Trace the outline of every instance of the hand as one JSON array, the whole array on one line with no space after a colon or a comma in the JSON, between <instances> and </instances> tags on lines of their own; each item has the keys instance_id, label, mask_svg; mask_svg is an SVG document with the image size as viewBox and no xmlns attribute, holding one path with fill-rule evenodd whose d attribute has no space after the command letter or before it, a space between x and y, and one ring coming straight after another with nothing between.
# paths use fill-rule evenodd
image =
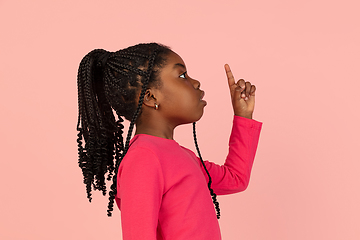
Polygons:
<instances>
[{"instance_id":1,"label":"hand","mask_svg":"<svg viewBox=\"0 0 360 240\"><path fill-rule=\"evenodd\" d=\"M254 110L255 102L255 95L256 87L249 82L245 82L242 78L235 83L234 77L228 64L225 64L225 69L228 80L229 87L234 113L235 115L247 118L252 119L252 115Z\"/></svg>"}]
</instances>

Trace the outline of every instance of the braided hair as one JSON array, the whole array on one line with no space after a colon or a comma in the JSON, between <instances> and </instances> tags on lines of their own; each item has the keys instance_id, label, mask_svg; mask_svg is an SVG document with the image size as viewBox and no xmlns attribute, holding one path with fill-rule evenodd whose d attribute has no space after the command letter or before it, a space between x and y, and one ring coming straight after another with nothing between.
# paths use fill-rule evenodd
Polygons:
<instances>
[{"instance_id":1,"label":"braided hair","mask_svg":"<svg viewBox=\"0 0 360 240\"><path fill-rule=\"evenodd\" d=\"M217 195L216 195L211 187L212 180L210 175L205 165L201 155L200 150L198 146L196 134L196 122L194 122L193 125L193 134L195 146L198 153L198 155L201 161L202 165L204 168L207 174L209 179L208 184L208 188L210 192L213 202L214 205L216 210L217 218L218 219L220 219L220 208L219 204L217 200Z\"/></svg>"},{"instance_id":2,"label":"braided hair","mask_svg":"<svg viewBox=\"0 0 360 240\"><path fill-rule=\"evenodd\" d=\"M166 57L171 51L169 47L155 43L149 43L132 46L112 53L102 49L96 49L88 53L82 60L79 67L77 79L78 89L78 119L77 128L78 162L84 177L83 181L86 187L87 197L91 203L92 197L92 190L99 190L106 196L106 181L112 180L109 193L108 216L112 215L114 202L117 191L117 174L120 163L127 152L135 123L141 112L144 96L147 89L160 86L159 75L160 70L166 63ZM219 217L219 210L217 201L211 188L211 179L198 150L202 163L209 177L209 182L208 186ZM129 129L124 144L123 133L123 117L130 121ZM194 139L197 147L195 131L194 127Z\"/></svg>"}]
</instances>

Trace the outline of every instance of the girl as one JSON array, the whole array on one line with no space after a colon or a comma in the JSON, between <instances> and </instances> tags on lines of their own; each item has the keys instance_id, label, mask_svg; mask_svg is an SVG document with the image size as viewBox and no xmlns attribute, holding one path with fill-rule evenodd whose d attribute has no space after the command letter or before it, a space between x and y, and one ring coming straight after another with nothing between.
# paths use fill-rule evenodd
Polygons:
<instances>
[{"instance_id":1,"label":"girl","mask_svg":"<svg viewBox=\"0 0 360 240\"><path fill-rule=\"evenodd\" d=\"M99 49L91 51L81 61L78 73L78 92L79 116L77 128L78 132L79 165L82 170L88 198L90 202L92 189L99 190L106 195L106 185L105 176L113 181L109 195L108 215L111 216L115 200L121 212L121 221L124 240L135 239L221 239L219 225L217 220L220 216L219 204L216 199L216 194L228 194L243 191L247 187L260 133L261 123L252 119L255 97L255 86L243 80L235 81L229 66L225 64L234 113L233 126L229 146L229 153L223 166L202 160L196 140L195 123L201 118L206 103L203 99L205 93L200 88L200 82L190 77L187 73L185 64L181 57L167 47L156 43L136 45L116 52L109 52ZM199 157L173 140L173 133L176 126L193 122L195 143ZM130 121L129 130L124 144L122 117ZM130 140L134 126L136 126L135 136Z\"/></svg>"}]
</instances>

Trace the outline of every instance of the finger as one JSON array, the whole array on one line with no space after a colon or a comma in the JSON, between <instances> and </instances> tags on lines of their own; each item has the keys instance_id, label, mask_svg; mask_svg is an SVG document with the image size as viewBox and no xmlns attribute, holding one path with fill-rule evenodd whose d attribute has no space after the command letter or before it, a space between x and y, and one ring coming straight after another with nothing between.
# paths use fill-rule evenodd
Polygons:
<instances>
[{"instance_id":1,"label":"finger","mask_svg":"<svg viewBox=\"0 0 360 240\"><path fill-rule=\"evenodd\" d=\"M250 82L246 82L245 93L247 98L250 94L251 88L251 83Z\"/></svg>"},{"instance_id":2,"label":"finger","mask_svg":"<svg viewBox=\"0 0 360 240\"><path fill-rule=\"evenodd\" d=\"M243 90L245 88L246 84L245 80L244 79L240 79L239 81L238 79L237 85L240 86Z\"/></svg>"},{"instance_id":3,"label":"finger","mask_svg":"<svg viewBox=\"0 0 360 240\"><path fill-rule=\"evenodd\" d=\"M242 90L241 97L244 98L246 97L245 94L244 90L246 85L244 79L241 79L235 84L238 85L241 89Z\"/></svg>"},{"instance_id":4,"label":"finger","mask_svg":"<svg viewBox=\"0 0 360 240\"><path fill-rule=\"evenodd\" d=\"M234 95L233 100L237 101L241 100L241 95L242 89L238 86L236 86L234 90Z\"/></svg>"},{"instance_id":5,"label":"finger","mask_svg":"<svg viewBox=\"0 0 360 240\"><path fill-rule=\"evenodd\" d=\"M248 98L247 103L248 108L253 109L254 109L255 103L255 93L256 89L255 85L252 85L251 88L250 94Z\"/></svg>"},{"instance_id":6,"label":"finger","mask_svg":"<svg viewBox=\"0 0 360 240\"><path fill-rule=\"evenodd\" d=\"M227 64L224 65L228 81L229 87L233 86L235 84L235 80L230 68L231 67Z\"/></svg>"},{"instance_id":7,"label":"finger","mask_svg":"<svg viewBox=\"0 0 360 240\"><path fill-rule=\"evenodd\" d=\"M256 86L254 85L251 86L250 96L255 96Z\"/></svg>"},{"instance_id":8,"label":"finger","mask_svg":"<svg viewBox=\"0 0 360 240\"><path fill-rule=\"evenodd\" d=\"M254 107L255 95L256 88L255 85L251 85L251 89L249 97L248 96L246 100L250 100L248 101L247 102L249 107L253 108Z\"/></svg>"}]
</instances>

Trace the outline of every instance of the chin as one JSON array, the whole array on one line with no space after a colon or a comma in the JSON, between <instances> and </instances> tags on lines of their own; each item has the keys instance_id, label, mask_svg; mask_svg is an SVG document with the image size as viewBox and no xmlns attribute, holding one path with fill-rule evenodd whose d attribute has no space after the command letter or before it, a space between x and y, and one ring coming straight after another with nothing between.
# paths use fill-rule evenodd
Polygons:
<instances>
[{"instance_id":1,"label":"chin","mask_svg":"<svg viewBox=\"0 0 360 240\"><path fill-rule=\"evenodd\" d=\"M204 111L202 111L200 116L194 121L192 122L196 122L199 121L202 117L204 113Z\"/></svg>"},{"instance_id":2,"label":"chin","mask_svg":"<svg viewBox=\"0 0 360 240\"><path fill-rule=\"evenodd\" d=\"M204 112L203 108L202 110L197 112L196 114L192 114L192 116L188 116L187 118L182 118L181 121L179 121L177 125L182 125L191 123L199 121L202 117L204 113Z\"/></svg>"}]
</instances>

